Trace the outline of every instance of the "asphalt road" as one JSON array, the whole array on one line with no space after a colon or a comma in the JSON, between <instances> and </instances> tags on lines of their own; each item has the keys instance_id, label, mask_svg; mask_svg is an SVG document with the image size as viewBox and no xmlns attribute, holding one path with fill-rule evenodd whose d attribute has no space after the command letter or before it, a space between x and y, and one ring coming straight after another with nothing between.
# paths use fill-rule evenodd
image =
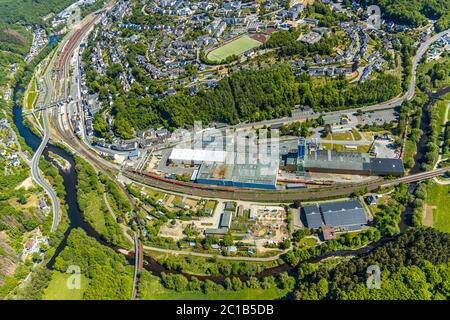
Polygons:
<instances>
[{"instance_id":1,"label":"asphalt road","mask_svg":"<svg viewBox=\"0 0 450 320\"><path fill-rule=\"evenodd\" d=\"M59 221L59 216L60 210L59 203L56 192L44 181L39 170L39 161L46 146L49 140L51 135L48 120L47 114L47 110L43 110L42 115L44 126L44 135L41 143L34 155L31 161L31 173L32 177L45 191L50 198L52 207L53 215L53 220L52 224L51 231L52 232L56 231ZM49 68L44 77L44 80L46 88L46 92L45 96L43 100L44 104L50 104L53 94L53 85L50 76L51 68Z\"/></svg>"},{"instance_id":2,"label":"asphalt road","mask_svg":"<svg viewBox=\"0 0 450 320\"><path fill-rule=\"evenodd\" d=\"M365 112L388 109L394 108L401 105L404 101L412 99L415 93L416 81L416 73L417 67L424 54L428 49L431 44L443 36L450 33L450 28L435 35L420 45L413 59L412 71L412 75L408 91L402 96L394 98L385 102L373 105L356 108L342 110L325 113L328 115L338 115L355 112L355 110L360 109ZM288 117L275 119L252 123L242 123L234 126L230 126L226 128L248 128L275 125L280 125L292 122L314 118L317 118L322 114L318 113L305 113L292 117Z\"/></svg>"},{"instance_id":3,"label":"asphalt road","mask_svg":"<svg viewBox=\"0 0 450 320\"><path fill-rule=\"evenodd\" d=\"M123 172L128 178L145 183L154 187L189 194L208 197L214 197L226 199L233 199L259 201L287 201L299 199L312 199L345 195L366 187L370 190L374 190L381 185L391 184L406 183L430 178L429 176L421 174L388 181L381 179L371 183L337 186L332 188L310 189L302 191L298 190L274 191L261 190L256 192L248 190L231 191L199 189L174 184L153 179L129 172ZM415 92L416 76L415 74L418 63L430 45L440 37L448 33L449 29L432 37L425 42L421 44L413 60L413 64L412 75L409 89L404 95L379 104L359 108L365 111L380 110L393 108L412 98ZM88 160L107 173L116 173L120 171L120 167L103 159L86 145L78 140L72 132L66 131L62 128L56 128L66 144L73 150L79 154L81 154ZM239 124L228 128L241 128L290 122L313 117L310 113L296 117L270 120L252 124ZM341 114L347 112L354 112L355 109L350 109L327 113L330 114ZM437 170L430 173L432 177L444 173ZM58 127L57 123L53 124Z\"/></svg>"}]
</instances>

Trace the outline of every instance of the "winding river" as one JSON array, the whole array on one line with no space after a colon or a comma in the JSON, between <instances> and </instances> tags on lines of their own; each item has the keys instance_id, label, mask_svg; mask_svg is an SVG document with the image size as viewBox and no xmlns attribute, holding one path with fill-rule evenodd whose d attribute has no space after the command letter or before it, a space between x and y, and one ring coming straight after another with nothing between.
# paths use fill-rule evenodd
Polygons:
<instances>
[{"instance_id":1,"label":"winding river","mask_svg":"<svg viewBox=\"0 0 450 320\"><path fill-rule=\"evenodd\" d=\"M73 155L65 150L48 142L43 154L46 160L52 163L58 170L63 179L66 194L65 199L68 209L69 226L64 235L63 239L57 248L54 255L49 261L47 265L49 269L53 268L56 258L64 248L67 242L67 238L73 228L82 228L89 236L93 237L102 244L111 248L120 253L119 248L109 243L90 226L84 219L83 214L79 208L76 195L77 191L77 173L75 169L75 161ZM195 277L200 280L209 280L220 283L224 281L226 276L222 274L212 275L193 275L180 271L168 269L159 263L149 255L144 255L144 268L159 277L163 272L168 273L175 273L182 274L189 279ZM14 94L14 105L13 109L14 121L19 133L24 139L27 145L35 152L39 146L42 140L32 130L23 123L23 117L21 108L16 101L16 94ZM304 262L318 262L324 259L332 257L355 256L365 255L389 240L384 239L376 243L360 249L352 250L341 250L326 253L320 256L309 259ZM286 271L291 274L295 273L297 268L288 264L283 264L275 267L265 269L260 273L256 275L260 279L267 276L275 276ZM49 156L49 152L56 154L65 160L70 164L69 168L63 168ZM131 251L126 257L127 261L131 264L134 264L134 255ZM244 281L248 279L249 275L233 275Z\"/></svg>"}]
</instances>

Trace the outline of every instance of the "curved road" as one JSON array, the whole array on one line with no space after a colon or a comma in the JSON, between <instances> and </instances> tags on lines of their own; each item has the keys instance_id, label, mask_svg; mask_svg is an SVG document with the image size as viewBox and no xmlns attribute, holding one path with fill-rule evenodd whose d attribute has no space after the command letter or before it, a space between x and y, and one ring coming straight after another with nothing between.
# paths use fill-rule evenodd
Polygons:
<instances>
[{"instance_id":1,"label":"curved road","mask_svg":"<svg viewBox=\"0 0 450 320\"><path fill-rule=\"evenodd\" d=\"M285 193L279 192L260 192L256 193L243 190L241 193L233 192L227 192L212 190L200 190L206 192L209 196L221 198L226 197L230 199L244 195L259 201L274 197L275 201L284 200L298 199L302 197L317 198L333 195L340 195L352 192L351 190L358 190L364 187L368 187L368 189L374 189L380 186L411 182L429 178L444 173L444 169L438 169L430 172L422 173L393 180L378 180L369 185L362 185L342 187L331 190L313 191L308 194L297 191ZM77 153L82 154L90 162L103 171L116 173L120 172L120 167L105 160L100 157L87 146L76 138L73 133L60 127L58 121L55 121L54 126L64 143ZM432 37L422 44L418 50L413 60L412 75L408 91L402 96L390 100L380 104L359 108L365 111L379 110L393 108L410 99L415 95L416 73L417 66L423 55L431 44L443 35L448 34L449 29ZM298 117L278 119L271 120L254 124L241 124L233 127L237 128L250 127L254 125L263 125L290 122L308 118L311 118L311 114L305 114ZM217 255L222 259L234 259L254 261L272 261L278 259L282 253L275 256L262 258L250 257L224 257ZM144 249L177 254L189 254L210 257L210 254L196 253L151 247L144 247ZM152 180L153 186L173 190L180 186L171 184L159 185L162 181ZM139 181L143 177L129 172L125 174ZM187 194L191 194L194 188L183 188L182 191ZM356 109L349 109L336 112L338 114L346 112L352 112ZM47 133L48 127L44 113L44 122ZM44 141L48 141L48 134Z\"/></svg>"},{"instance_id":2,"label":"curved road","mask_svg":"<svg viewBox=\"0 0 450 320\"><path fill-rule=\"evenodd\" d=\"M433 36L421 44L413 58L410 84L407 92L402 96L393 98L393 99L377 104L373 105L330 112L326 113L328 115L340 115L344 113L351 113L358 109L360 109L365 112L381 110L394 108L401 105L404 101L412 99L415 93L416 81L416 73L417 67L423 56L428 49L430 45L442 37L450 33L450 28ZM224 127L227 128L249 128L261 126L277 125L314 118L318 118L322 113L305 113L297 116L281 118L252 123L243 123L232 126Z\"/></svg>"},{"instance_id":3,"label":"curved road","mask_svg":"<svg viewBox=\"0 0 450 320\"><path fill-rule=\"evenodd\" d=\"M128 172L124 172L124 175L133 180L142 182L154 187L162 189L196 195L206 197L214 197L226 199L234 199L258 201L266 200L277 201L284 201L300 199L310 199L346 195L366 187L370 190L374 190L381 185L389 185L401 183L407 183L431 178L444 173L441 169L428 173L423 173L416 175L393 180L385 180L379 179L375 182L360 184L341 186L337 186L333 188L311 189L308 192L296 190L290 190L281 192L267 191L262 190L257 192L247 190L229 191L223 191L211 189L205 190L182 186L156 180ZM56 120L54 125L66 145L70 147L75 152L83 154L87 160L107 173L111 173L111 169L114 173L120 172L120 167L100 157L86 145L78 140L72 132L63 128L58 128L58 124ZM417 65L431 43L435 41L440 37L448 33L449 29L432 37L422 44L413 60L413 73L409 90L404 96L393 99L384 103L365 107L360 109L367 110L383 109L396 106L413 96L415 91L415 76ZM240 126L252 126L247 123ZM286 121L281 119L271 121ZM346 111L340 111L336 113L345 112ZM292 121L292 117L287 119Z\"/></svg>"},{"instance_id":4,"label":"curved road","mask_svg":"<svg viewBox=\"0 0 450 320\"><path fill-rule=\"evenodd\" d=\"M56 192L44 181L39 170L39 161L46 146L49 140L51 135L47 116L47 111L43 109L42 115L44 126L44 135L41 143L34 155L31 161L31 173L32 177L45 191L50 198L52 205L53 216L53 220L51 228L51 232L56 231L59 221L59 212L60 210L59 203ZM51 81L49 72L51 72L51 68L48 68L46 74L44 78L46 89L44 100L44 104L49 104L53 95L52 91L53 87Z\"/></svg>"}]
</instances>

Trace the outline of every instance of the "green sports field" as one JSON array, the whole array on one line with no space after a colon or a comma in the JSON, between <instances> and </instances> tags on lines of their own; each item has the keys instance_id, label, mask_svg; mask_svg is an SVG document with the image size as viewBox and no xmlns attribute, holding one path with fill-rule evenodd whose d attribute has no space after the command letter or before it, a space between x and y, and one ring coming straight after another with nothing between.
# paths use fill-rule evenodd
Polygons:
<instances>
[{"instance_id":1,"label":"green sports field","mask_svg":"<svg viewBox=\"0 0 450 320\"><path fill-rule=\"evenodd\" d=\"M246 35L244 35L222 46L217 48L208 53L207 58L212 61L218 62L223 60L232 55L239 55L250 49L255 48L261 45L262 43L258 41L253 39Z\"/></svg>"}]
</instances>

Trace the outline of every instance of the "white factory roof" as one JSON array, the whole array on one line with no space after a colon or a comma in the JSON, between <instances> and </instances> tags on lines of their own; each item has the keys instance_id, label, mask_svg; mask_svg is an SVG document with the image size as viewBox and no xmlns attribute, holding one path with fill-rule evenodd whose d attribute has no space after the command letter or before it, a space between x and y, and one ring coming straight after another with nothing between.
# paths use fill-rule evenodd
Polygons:
<instances>
[{"instance_id":1,"label":"white factory roof","mask_svg":"<svg viewBox=\"0 0 450 320\"><path fill-rule=\"evenodd\" d=\"M192 149L188 149L176 148L172 150L172 151L169 157L170 160L187 161L194 161L203 162L201 161L210 162L225 162L226 156L226 151L220 150L212 150Z\"/></svg>"}]
</instances>

